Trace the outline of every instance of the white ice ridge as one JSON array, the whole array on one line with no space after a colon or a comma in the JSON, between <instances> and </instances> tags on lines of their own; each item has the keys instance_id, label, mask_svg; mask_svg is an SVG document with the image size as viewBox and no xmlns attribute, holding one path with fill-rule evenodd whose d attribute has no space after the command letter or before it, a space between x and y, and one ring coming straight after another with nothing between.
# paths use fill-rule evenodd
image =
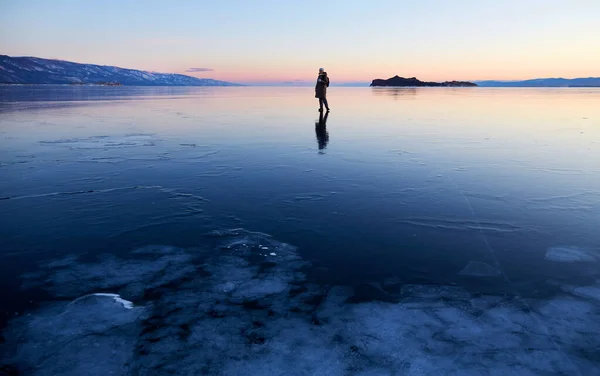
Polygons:
<instances>
[{"instance_id":1,"label":"white ice ridge","mask_svg":"<svg viewBox=\"0 0 600 376\"><path fill-rule=\"evenodd\" d=\"M556 246L552 247L549 247L545 255L545 259L548 260L558 262L591 262L598 261L597 257L589 250L587 249L575 246Z\"/></svg>"},{"instance_id":2,"label":"white ice ridge","mask_svg":"<svg viewBox=\"0 0 600 376\"><path fill-rule=\"evenodd\" d=\"M134 309L133 302L120 298L122 297L118 294L106 293L91 293L93 294L88 294L80 297L72 301L72 302L68 304L71 305L78 303L83 300L89 297L93 296L106 297L113 298L114 301L121 304L126 309Z\"/></svg>"},{"instance_id":3,"label":"white ice ridge","mask_svg":"<svg viewBox=\"0 0 600 376\"><path fill-rule=\"evenodd\" d=\"M94 293L93 296L100 296L111 297L117 302L122 304L124 308L128 309L132 309L134 304L130 301L121 298L120 295L116 294L106 293Z\"/></svg>"}]
</instances>

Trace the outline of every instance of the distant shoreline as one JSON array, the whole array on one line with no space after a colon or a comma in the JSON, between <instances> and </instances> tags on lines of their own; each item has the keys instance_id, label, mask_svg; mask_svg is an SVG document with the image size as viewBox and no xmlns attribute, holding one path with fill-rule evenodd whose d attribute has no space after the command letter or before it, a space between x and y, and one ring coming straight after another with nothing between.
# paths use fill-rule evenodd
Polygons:
<instances>
[{"instance_id":1,"label":"distant shoreline","mask_svg":"<svg viewBox=\"0 0 600 376\"><path fill-rule=\"evenodd\" d=\"M106 84L93 84L89 83L83 84L61 83L0 83L0 86L52 86L75 87L190 87L217 88L248 87L248 85L233 85L229 86L223 85L224 86L214 85L215 86L207 85L128 85L120 84L116 85Z\"/></svg>"},{"instance_id":2,"label":"distant shoreline","mask_svg":"<svg viewBox=\"0 0 600 376\"><path fill-rule=\"evenodd\" d=\"M19 87L23 86L30 87L95 87L144 88L165 88L167 87L174 88L232 88L302 88L312 90L315 88L311 85L297 85L275 84L263 85L265 84L253 85L225 86L183 85L117 85L85 84L58 84L36 83L0 83L0 87ZM331 88L358 89L395 89L412 88L416 89L441 88L460 89L458 88L473 89L565 89L587 89L600 88L600 86L535 86L475 86L471 87L461 86L368 86L370 85L358 86L354 85L348 86L342 84L336 85L331 84Z\"/></svg>"}]
</instances>

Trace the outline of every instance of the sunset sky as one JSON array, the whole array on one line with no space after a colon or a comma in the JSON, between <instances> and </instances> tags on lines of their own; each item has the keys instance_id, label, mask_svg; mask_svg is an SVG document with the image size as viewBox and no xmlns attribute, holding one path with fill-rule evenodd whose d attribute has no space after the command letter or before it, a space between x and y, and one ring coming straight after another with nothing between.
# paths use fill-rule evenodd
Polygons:
<instances>
[{"instance_id":1,"label":"sunset sky","mask_svg":"<svg viewBox=\"0 0 600 376\"><path fill-rule=\"evenodd\" d=\"M246 1L222 0L204 1L110 0L98 1L76 0L0 0L0 53L12 56L33 56L146 70L177 73L249 84L303 80L313 82L318 67L325 67L334 82L363 81L394 76L415 76L423 80L477 80L490 79L507 80L546 77L579 77L600 76L600 0L450 0L294 1L268 0Z\"/></svg>"}]
</instances>

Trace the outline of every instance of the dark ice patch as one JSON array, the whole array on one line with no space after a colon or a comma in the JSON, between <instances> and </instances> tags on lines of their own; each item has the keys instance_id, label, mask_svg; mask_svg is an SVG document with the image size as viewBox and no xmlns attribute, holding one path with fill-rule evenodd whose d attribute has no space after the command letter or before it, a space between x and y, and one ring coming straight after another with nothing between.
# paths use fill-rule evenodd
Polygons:
<instances>
[{"instance_id":1,"label":"dark ice patch","mask_svg":"<svg viewBox=\"0 0 600 376\"><path fill-rule=\"evenodd\" d=\"M497 268L493 266L483 262L477 261L469 261L468 263L458 274L462 276L485 277L496 277L501 276L501 271Z\"/></svg>"}]
</instances>

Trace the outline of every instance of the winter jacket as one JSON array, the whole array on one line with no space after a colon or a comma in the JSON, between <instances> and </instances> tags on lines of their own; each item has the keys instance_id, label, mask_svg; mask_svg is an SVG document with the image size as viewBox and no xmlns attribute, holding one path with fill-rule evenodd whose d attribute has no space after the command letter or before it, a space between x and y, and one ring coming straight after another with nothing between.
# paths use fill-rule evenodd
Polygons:
<instances>
[{"instance_id":1,"label":"winter jacket","mask_svg":"<svg viewBox=\"0 0 600 376\"><path fill-rule=\"evenodd\" d=\"M316 84L315 89L315 98L326 98L326 94L327 88L329 85L329 79L326 72L324 72L319 74Z\"/></svg>"}]
</instances>

